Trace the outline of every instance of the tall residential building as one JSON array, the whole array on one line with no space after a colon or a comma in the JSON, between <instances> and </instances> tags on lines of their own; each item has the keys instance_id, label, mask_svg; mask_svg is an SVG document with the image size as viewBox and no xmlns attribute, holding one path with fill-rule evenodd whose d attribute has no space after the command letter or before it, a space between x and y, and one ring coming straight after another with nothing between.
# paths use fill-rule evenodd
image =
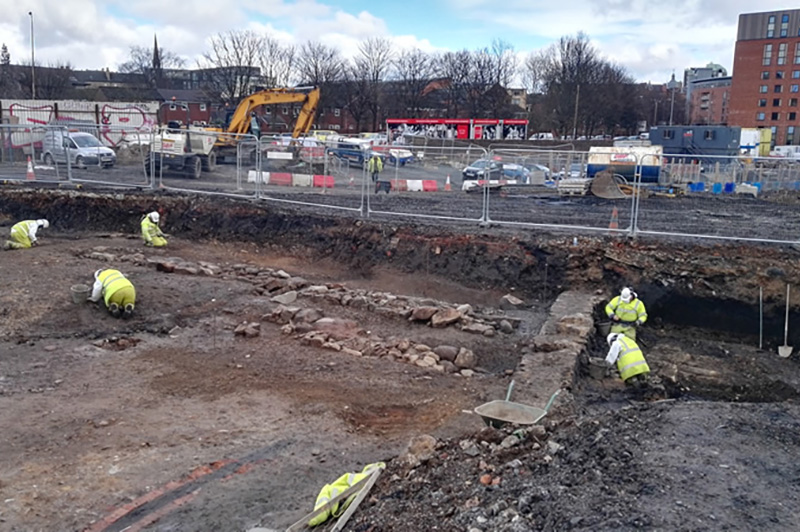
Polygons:
<instances>
[{"instance_id":1,"label":"tall residential building","mask_svg":"<svg viewBox=\"0 0 800 532\"><path fill-rule=\"evenodd\" d=\"M799 115L798 99L800 95L800 9L793 9L740 15L735 50L731 92L728 116L728 124L745 127L770 127L773 140L776 145L800 144Z\"/></svg>"}]
</instances>

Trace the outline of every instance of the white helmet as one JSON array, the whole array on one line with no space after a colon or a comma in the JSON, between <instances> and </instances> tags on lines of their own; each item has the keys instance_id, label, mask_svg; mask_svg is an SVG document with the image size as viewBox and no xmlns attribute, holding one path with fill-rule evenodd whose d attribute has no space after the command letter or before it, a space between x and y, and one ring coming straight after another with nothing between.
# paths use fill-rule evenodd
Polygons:
<instances>
[{"instance_id":1,"label":"white helmet","mask_svg":"<svg viewBox=\"0 0 800 532\"><path fill-rule=\"evenodd\" d=\"M102 271L103 271L102 269L98 269L94 274L94 278L97 279Z\"/></svg>"},{"instance_id":2,"label":"white helmet","mask_svg":"<svg viewBox=\"0 0 800 532\"><path fill-rule=\"evenodd\" d=\"M620 298L624 303L628 303L633 299L634 295L633 291L629 288L628 287L624 287L621 292L620 297Z\"/></svg>"},{"instance_id":3,"label":"white helmet","mask_svg":"<svg viewBox=\"0 0 800 532\"><path fill-rule=\"evenodd\" d=\"M616 340L620 337L624 336L624 334L622 333L610 333L607 337L607 342L609 346Z\"/></svg>"},{"instance_id":4,"label":"white helmet","mask_svg":"<svg viewBox=\"0 0 800 532\"><path fill-rule=\"evenodd\" d=\"M159 223L160 217L159 213L157 211L153 211L148 214L149 219L154 223Z\"/></svg>"},{"instance_id":5,"label":"white helmet","mask_svg":"<svg viewBox=\"0 0 800 532\"><path fill-rule=\"evenodd\" d=\"M45 219L40 219L36 221L38 225L44 228L48 228L49 226L49 221Z\"/></svg>"}]
</instances>

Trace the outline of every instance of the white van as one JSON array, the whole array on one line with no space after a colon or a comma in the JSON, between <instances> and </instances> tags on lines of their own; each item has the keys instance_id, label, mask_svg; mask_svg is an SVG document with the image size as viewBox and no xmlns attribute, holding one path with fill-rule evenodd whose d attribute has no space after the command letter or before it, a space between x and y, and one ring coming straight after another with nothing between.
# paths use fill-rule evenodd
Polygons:
<instances>
[{"instance_id":1,"label":"white van","mask_svg":"<svg viewBox=\"0 0 800 532\"><path fill-rule=\"evenodd\" d=\"M102 167L113 167L116 161L116 155L114 151L104 145L95 137L88 133L70 130L48 130L43 140L43 149L42 158L45 164L52 165L57 163L65 164L68 158L71 165L80 168L84 168L90 165L98 165Z\"/></svg>"}]
</instances>

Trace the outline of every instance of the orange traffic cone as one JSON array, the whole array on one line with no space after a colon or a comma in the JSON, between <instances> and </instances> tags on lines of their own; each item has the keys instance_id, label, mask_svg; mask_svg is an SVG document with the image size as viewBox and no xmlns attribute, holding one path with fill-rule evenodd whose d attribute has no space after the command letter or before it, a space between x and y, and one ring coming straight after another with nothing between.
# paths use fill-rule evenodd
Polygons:
<instances>
[{"instance_id":1,"label":"orange traffic cone","mask_svg":"<svg viewBox=\"0 0 800 532\"><path fill-rule=\"evenodd\" d=\"M614 207L612 211L611 219L609 225L609 229L614 230L619 229L619 224L618 211L617 207Z\"/></svg>"},{"instance_id":2,"label":"orange traffic cone","mask_svg":"<svg viewBox=\"0 0 800 532\"><path fill-rule=\"evenodd\" d=\"M445 191L449 191L453 190L451 188L450 175L447 175L447 177L444 189Z\"/></svg>"},{"instance_id":3,"label":"orange traffic cone","mask_svg":"<svg viewBox=\"0 0 800 532\"><path fill-rule=\"evenodd\" d=\"M27 174L26 176L27 180L36 180L32 162L32 160L30 154L27 158Z\"/></svg>"}]
</instances>

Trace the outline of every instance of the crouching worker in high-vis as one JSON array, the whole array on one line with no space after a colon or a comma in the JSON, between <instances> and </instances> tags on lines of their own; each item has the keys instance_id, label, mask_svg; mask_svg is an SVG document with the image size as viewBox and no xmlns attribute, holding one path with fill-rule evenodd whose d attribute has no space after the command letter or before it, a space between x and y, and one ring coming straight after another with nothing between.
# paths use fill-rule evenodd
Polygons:
<instances>
[{"instance_id":1,"label":"crouching worker in high-vis","mask_svg":"<svg viewBox=\"0 0 800 532\"><path fill-rule=\"evenodd\" d=\"M160 216L158 212L154 211L143 217L141 224L142 237L146 246L163 247L167 245L167 241L159 226Z\"/></svg>"},{"instance_id":2,"label":"crouching worker in high-vis","mask_svg":"<svg viewBox=\"0 0 800 532\"><path fill-rule=\"evenodd\" d=\"M612 333L607 336L607 340L609 347L609 351L605 360L607 365L610 366L616 362L617 368L623 381L628 385L640 386L646 384L650 369L638 344L632 339L627 337L621 333Z\"/></svg>"},{"instance_id":3,"label":"crouching worker in high-vis","mask_svg":"<svg viewBox=\"0 0 800 532\"><path fill-rule=\"evenodd\" d=\"M37 220L27 220L16 223L11 229L10 234L10 240L5 241L4 250L19 249L26 249L38 245L37 232L39 228L49 228L49 221L45 219L39 219Z\"/></svg>"},{"instance_id":4,"label":"crouching worker in high-vis","mask_svg":"<svg viewBox=\"0 0 800 532\"><path fill-rule=\"evenodd\" d=\"M326 484L321 490L316 499L314 509L317 510L324 506L339 495L362 480L373 474L377 468L381 470L385 468L385 463L381 462L369 464L359 473L346 473L330 484ZM327 509L309 521L308 525L313 527L323 523L332 517L337 518L343 513L358 494L358 491L345 500L333 504Z\"/></svg>"},{"instance_id":5,"label":"crouching worker in high-vis","mask_svg":"<svg viewBox=\"0 0 800 532\"><path fill-rule=\"evenodd\" d=\"M136 294L133 284L117 269L96 270L92 293L88 300L96 303L102 297L107 308L110 314L116 318L122 317L126 319L131 317L134 311Z\"/></svg>"}]
</instances>

